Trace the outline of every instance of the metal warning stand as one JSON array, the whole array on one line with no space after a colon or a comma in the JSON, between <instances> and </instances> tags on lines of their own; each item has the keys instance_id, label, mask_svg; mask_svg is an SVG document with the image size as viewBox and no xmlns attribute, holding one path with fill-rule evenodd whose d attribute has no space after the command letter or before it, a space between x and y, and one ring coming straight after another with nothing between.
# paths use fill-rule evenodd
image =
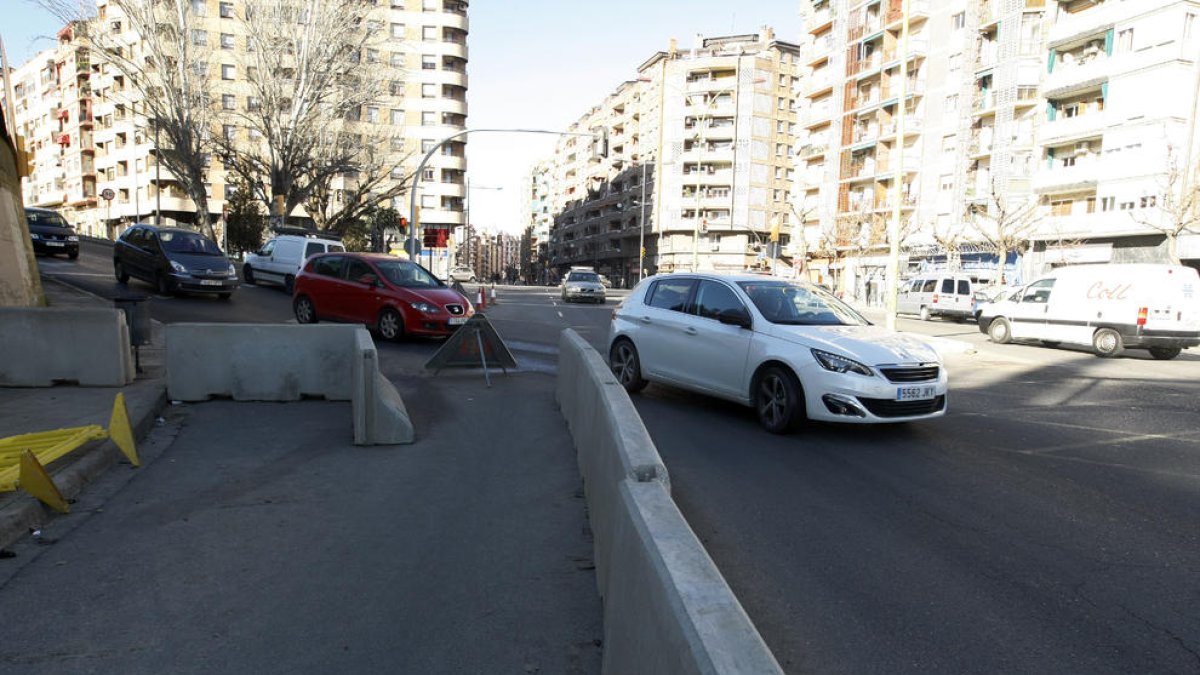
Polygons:
<instances>
[{"instance_id":1,"label":"metal warning stand","mask_svg":"<svg viewBox=\"0 0 1200 675\"><path fill-rule=\"evenodd\" d=\"M426 369L432 369L438 374L443 368L458 367L483 367L487 387L490 387L489 361L498 366L507 374L507 368L517 368L516 360L494 328L483 313L476 313L450 337L425 365Z\"/></svg>"}]
</instances>

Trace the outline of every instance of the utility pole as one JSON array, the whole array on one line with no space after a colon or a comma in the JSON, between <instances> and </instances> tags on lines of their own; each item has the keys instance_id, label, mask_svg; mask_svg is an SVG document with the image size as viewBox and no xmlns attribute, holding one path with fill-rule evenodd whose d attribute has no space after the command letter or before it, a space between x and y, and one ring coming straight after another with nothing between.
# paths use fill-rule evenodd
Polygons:
<instances>
[{"instance_id":1,"label":"utility pole","mask_svg":"<svg viewBox=\"0 0 1200 675\"><path fill-rule=\"evenodd\" d=\"M902 24L901 32L898 103L896 126L897 134L897 154L892 216L889 226L889 254L887 270L886 327L890 330L896 330L897 305L899 282L899 244L904 194L905 120L907 102L907 69L909 30L909 0L901 0Z\"/></svg>"}]
</instances>

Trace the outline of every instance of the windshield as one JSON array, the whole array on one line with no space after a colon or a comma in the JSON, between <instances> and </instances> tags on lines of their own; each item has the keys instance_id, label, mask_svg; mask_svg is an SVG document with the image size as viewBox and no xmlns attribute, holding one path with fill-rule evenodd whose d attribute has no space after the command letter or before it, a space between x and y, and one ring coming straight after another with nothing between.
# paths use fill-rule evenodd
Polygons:
<instances>
[{"instance_id":1,"label":"windshield","mask_svg":"<svg viewBox=\"0 0 1200 675\"><path fill-rule=\"evenodd\" d=\"M159 238L164 249L169 252L197 255L205 255L222 256L222 252L214 242L197 233L173 231L159 231Z\"/></svg>"},{"instance_id":2,"label":"windshield","mask_svg":"<svg viewBox=\"0 0 1200 675\"><path fill-rule=\"evenodd\" d=\"M849 306L821 288L782 280L740 281L740 286L767 320L773 323L787 325L871 325L868 321Z\"/></svg>"},{"instance_id":3,"label":"windshield","mask_svg":"<svg viewBox=\"0 0 1200 675\"><path fill-rule=\"evenodd\" d=\"M26 210L25 214L29 226L54 227L72 229L70 224L60 215L54 212Z\"/></svg>"},{"instance_id":4,"label":"windshield","mask_svg":"<svg viewBox=\"0 0 1200 675\"><path fill-rule=\"evenodd\" d=\"M376 261L376 266L385 278L394 285L407 288L437 288L445 285L425 269L419 265L409 262L397 260L398 261Z\"/></svg>"},{"instance_id":5,"label":"windshield","mask_svg":"<svg viewBox=\"0 0 1200 675\"><path fill-rule=\"evenodd\" d=\"M567 278L567 281L572 282L584 282L599 283L599 277L596 273L590 272L570 272Z\"/></svg>"}]
</instances>

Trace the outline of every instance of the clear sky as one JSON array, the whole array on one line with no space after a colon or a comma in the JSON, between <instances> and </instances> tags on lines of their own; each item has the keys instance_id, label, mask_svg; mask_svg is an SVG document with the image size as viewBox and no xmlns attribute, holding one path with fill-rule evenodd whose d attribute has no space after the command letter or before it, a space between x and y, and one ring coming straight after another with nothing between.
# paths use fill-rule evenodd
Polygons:
<instances>
[{"instance_id":1,"label":"clear sky","mask_svg":"<svg viewBox=\"0 0 1200 675\"><path fill-rule=\"evenodd\" d=\"M696 34L714 36L757 32L763 25L774 27L777 39L796 42L800 36L799 0L608 0L604 2L577 0L473 0L470 5L468 128L528 128L563 130L623 81L636 78L636 67L675 38L681 48L690 47ZM468 171L471 220L477 227L519 232L524 225L521 209L525 176L534 162L552 152L554 136L481 134L468 136ZM59 21L31 0L0 0L0 29L11 64L20 65L40 50L51 46Z\"/></svg>"}]
</instances>

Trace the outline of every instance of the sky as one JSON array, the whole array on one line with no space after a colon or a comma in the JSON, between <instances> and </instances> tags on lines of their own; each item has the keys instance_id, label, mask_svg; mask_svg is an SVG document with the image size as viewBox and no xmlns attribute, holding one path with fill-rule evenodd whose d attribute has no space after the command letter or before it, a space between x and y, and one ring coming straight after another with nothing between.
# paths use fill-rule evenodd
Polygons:
<instances>
[{"instance_id":1,"label":"sky","mask_svg":"<svg viewBox=\"0 0 1200 675\"><path fill-rule=\"evenodd\" d=\"M673 36L681 48L690 47L697 33L707 37L757 32L765 24L775 29L776 38L797 43L800 35L799 0L608 0L602 3L582 0L473 0L469 6L468 129L514 128L562 131L624 81L637 78L636 67L658 51L665 51ZM470 219L477 228L518 234L526 225L523 205L526 177L534 162L551 154L556 137L549 135L479 133L467 136ZM21 65L38 51L52 46L58 20L31 0L0 0L0 30L11 64Z\"/></svg>"}]
</instances>

